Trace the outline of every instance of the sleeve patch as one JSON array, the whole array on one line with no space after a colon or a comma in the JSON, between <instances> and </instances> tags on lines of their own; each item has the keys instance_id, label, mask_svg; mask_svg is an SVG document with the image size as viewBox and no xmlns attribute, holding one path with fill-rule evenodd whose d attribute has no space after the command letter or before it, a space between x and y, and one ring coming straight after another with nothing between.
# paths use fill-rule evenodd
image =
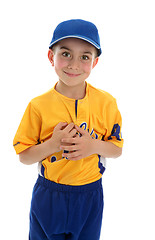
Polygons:
<instances>
[{"instance_id":1,"label":"sleeve patch","mask_svg":"<svg viewBox=\"0 0 155 240\"><path fill-rule=\"evenodd\" d=\"M110 139L111 141L112 137L117 137L115 138L119 141L121 141L120 135L121 135L120 131L120 127L119 124L116 124L113 126L113 130L112 128L111 134L108 138L109 141Z\"/></svg>"}]
</instances>

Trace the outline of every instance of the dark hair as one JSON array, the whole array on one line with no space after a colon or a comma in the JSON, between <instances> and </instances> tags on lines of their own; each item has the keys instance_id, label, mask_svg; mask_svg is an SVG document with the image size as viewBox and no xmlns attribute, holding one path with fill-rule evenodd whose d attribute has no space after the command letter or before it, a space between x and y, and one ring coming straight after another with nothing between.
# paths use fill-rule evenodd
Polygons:
<instances>
[{"instance_id":1,"label":"dark hair","mask_svg":"<svg viewBox=\"0 0 155 240\"><path fill-rule=\"evenodd\" d=\"M96 50L95 58L99 56L100 54L100 50L95 47L94 47ZM51 49L54 53L54 48L55 48L58 42L56 43L50 47L48 48ZM93 46L93 45L92 44L92 46Z\"/></svg>"}]
</instances>

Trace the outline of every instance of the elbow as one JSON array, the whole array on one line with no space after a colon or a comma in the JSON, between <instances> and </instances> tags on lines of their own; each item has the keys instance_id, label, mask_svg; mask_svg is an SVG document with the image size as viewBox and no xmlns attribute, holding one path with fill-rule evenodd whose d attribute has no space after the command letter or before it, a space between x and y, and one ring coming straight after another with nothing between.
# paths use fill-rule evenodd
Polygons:
<instances>
[{"instance_id":1,"label":"elbow","mask_svg":"<svg viewBox=\"0 0 155 240\"><path fill-rule=\"evenodd\" d=\"M22 153L20 153L19 156L19 160L22 164L26 164L26 161Z\"/></svg>"},{"instance_id":2,"label":"elbow","mask_svg":"<svg viewBox=\"0 0 155 240\"><path fill-rule=\"evenodd\" d=\"M19 160L22 164L29 165L30 164L28 160L28 157L26 153L26 150L25 150L19 154Z\"/></svg>"},{"instance_id":3,"label":"elbow","mask_svg":"<svg viewBox=\"0 0 155 240\"><path fill-rule=\"evenodd\" d=\"M30 148L29 148L25 150L20 153L19 154L19 161L24 164L27 165L31 165L35 163L39 162L37 156L36 158L35 154L32 153L32 149Z\"/></svg>"},{"instance_id":4,"label":"elbow","mask_svg":"<svg viewBox=\"0 0 155 240\"><path fill-rule=\"evenodd\" d=\"M122 154L122 148L117 147L117 150L115 155L114 158L117 158L121 156Z\"/></svg>"}]
</instances>

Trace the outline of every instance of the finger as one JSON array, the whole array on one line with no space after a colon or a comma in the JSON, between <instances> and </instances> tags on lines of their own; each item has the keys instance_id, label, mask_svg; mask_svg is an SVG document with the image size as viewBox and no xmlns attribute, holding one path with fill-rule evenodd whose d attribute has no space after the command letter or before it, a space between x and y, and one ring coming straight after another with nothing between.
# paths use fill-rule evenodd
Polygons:
<instances>
[{"instance_id":1,"label":"finger","mask_svg":"<svg viewBox=\"0 0 155 240\"><path fill-rule=\"evenodd\" d=\"M76 125L75 124L75 129L81 134L83 135L86 134L86 130L83 129Z\"/></svg>"},{"instance_id":2,"label":"finger","mask_svg":"<svg viewBox=\"0 0 155 240\"><path fill-rule=\"evenodd\" d=\"M69 124L66 122L60 122L56 125L55 129L60 130L61 130Z\"/></svg>"},{"instance_id":3,"label":"finger","mask_svg":"<svg viewBox=\"0 0 155 240\"><path fill-rule=\"evenodd\" d=\"M65 127L65 131L69 133L74 127L75 126L74 123L69 123L71 124L67 124L69 125Z\"/></svg>"},{"instance_id":4,"label":"finger","mask_svg":"<svg viewBox=\"0 0 155 240\"><path fill-rule=\"evenodd\" d=\"M70 152L74 152L78 150L76 145L61 145L60 148L62 150L69 151Z\"/></svg>"},{"instance_id":5,"label":"finger","mask_svg":"<svg viewBox=\"0 0 155 240\"><path fill-rule=\"evenodd\" d=\"M77 144L78 142L78 138L64 138L60 141L64 144L67 144L65 143L70 144Z\"/></svg>"},{"instance_id":6,"label":"finger","mask_svg":"<svg viewBox=\"0 0 155 240\"><path fill-rule=\"evenodd\" d=\"M71 136L71 138L76 136L77 130L74 128L70 131L69 136L70 138Z\"/></svg>"}]
</instances>

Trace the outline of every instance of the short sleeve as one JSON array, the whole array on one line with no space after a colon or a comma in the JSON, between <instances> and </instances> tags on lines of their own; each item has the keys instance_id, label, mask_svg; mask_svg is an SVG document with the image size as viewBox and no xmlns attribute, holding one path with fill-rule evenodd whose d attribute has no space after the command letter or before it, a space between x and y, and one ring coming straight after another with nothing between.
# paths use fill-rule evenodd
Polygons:
<instances>
[{"instance_id":1,"label":"short sleeve","mask_svg":"<svg viewBox=\"0 0 155 240\"><path fill-rule=\"evenodd\" d=\"M119 110L118 109L117 104L115 99L108 105L107 110L106 116L107 122L107 129L106 133L103 137L104 142L105 141L109 141L116 145L117 146L121 148L123 147L123 141L124 143L122 136L122 131L121 133L122 127L122 118Z\"/></svg>"},{"instance_id":2,"label":"short sleeve","mask_svg":"<svg viewBox=\"0 0 155 240\"><path fill-rule=\"evenodd\" d=\"M32 102L30 102L27 107L24 114L17 131L14 138L13 143L14 148L17 154L18 154L23 151L32 146L37 144L39 142L41 125L41 118L37 110L33 105Z\"/></svg>"}]
</instances>

